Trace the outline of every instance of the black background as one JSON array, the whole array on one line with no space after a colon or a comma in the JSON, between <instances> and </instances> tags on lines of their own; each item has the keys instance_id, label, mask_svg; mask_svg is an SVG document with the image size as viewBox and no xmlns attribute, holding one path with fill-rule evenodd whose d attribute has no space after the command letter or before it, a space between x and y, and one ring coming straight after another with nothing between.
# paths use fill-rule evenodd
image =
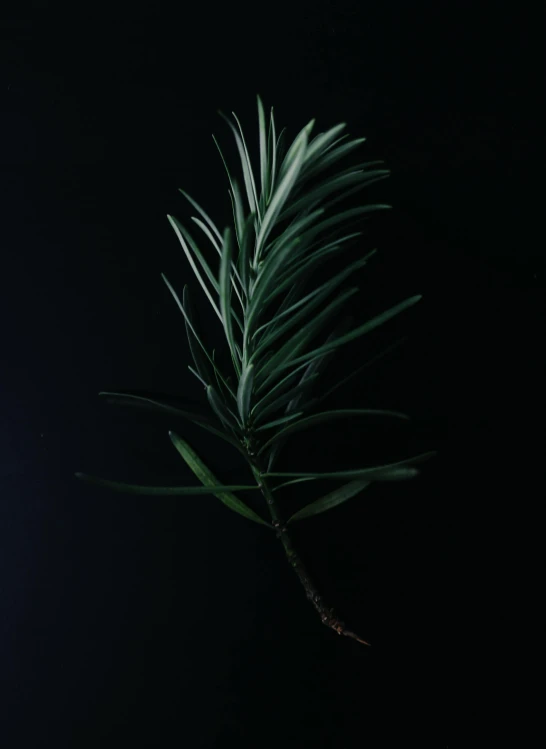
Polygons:
<instances>
[{"instance_id":1,"label":"black background","mask_svg":"<svg viewBox=\"0 0 546 749\"><path fill-rule=\"evenodd\" d=\"M544 267L538 197L543 189L537 157L541 143L538 23L527 10L489 4L304 2L265 4L198 4L34 6L0 25L1 232L0 669L1 740L4 747L297 747L487 746L490 733L513 718L523 667L537 660L533 578L543 433L537 382L543 378ZM257 92L291 140L313 116L317 133L344 121L351 137L367 137L355 160L384 159L393 175L361 194L363 202L389 202L394 208L369 220L353 257L378 246L378 255L357 278L361 293L348 304L358 323L417 292L424 300L376 332L344 347L327 374L333 383L401 335L409 341L333 397L328 407L396 408L413 416L407 428L372 422L339 422L293 441L286 459L297 470L352 467L432 449L440 451L413 482L377 484L359 497L294 529L294 540L323 594L347 625L373 644L371 650L326 628L318 620L273 534L229 511L214 496L163 498L127 496L83 484L73 477L75 470L140 484L196 483L169 441L168 428L184 436L226 484L249 478L236 453L189 422L102 403L98 390L145 390L175 393L208 406L192 373L182 318L159 275L163 271L178 291L188 282L214 344L223 337L165 215L172 212L191 230L192 209L176 189L182 186L223 228L231 219L227 177L210 133L214 133L233 167L239 162L230 131L216 111L238 114L252 149L257 143ZM287 513L318 496L309 485L284 498Z\"/></svg>"}]
</instances>

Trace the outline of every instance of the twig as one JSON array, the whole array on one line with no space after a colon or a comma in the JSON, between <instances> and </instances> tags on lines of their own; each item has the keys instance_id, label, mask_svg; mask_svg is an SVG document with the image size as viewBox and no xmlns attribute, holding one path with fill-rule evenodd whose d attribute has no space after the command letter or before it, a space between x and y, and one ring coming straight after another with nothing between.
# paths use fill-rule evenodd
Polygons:
<instances>
[{"instance_id":1,"label":"twig","mask_svg":"<svg viewBox=\"0 0 546 749\"><path fill-rule=\"evenodd\" d=\"M321 618L322 623L334 630L339 634L349 637L365 645L370 646L368 642L361 638L353 632L345 628L344 622L339 619L332 608L328 608L309 575L300 557L294 548L286 526L281 522L278 506L266 481L261 475L263 469L254 463L253 471L263 494L270 512L273 524L276 530L276 534L283 544L288 561L298 576L306 592L307 599L311 602Z\"/></svg>"}]
</instances>

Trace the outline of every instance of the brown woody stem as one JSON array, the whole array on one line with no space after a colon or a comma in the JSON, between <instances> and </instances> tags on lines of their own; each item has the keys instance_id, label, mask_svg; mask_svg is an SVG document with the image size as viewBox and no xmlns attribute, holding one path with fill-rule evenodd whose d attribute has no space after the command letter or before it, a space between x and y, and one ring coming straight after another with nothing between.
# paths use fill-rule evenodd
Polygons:
<instances>
[{"instance_id":1,"label":"brown woody stem","mask_svg":"<svg viewBox=\"0 0 546 749\"><path fill-rule=\"evenodd\" d=\"M306 596L318 613L323 623L338 633L352 638L365 645L370 646L368 642L361 638L353 632L345 628L345 624L336 615L333 609L327 606L310 577L300 557L294 548L286 526L281 520L278 507L273 497L272 492L265 479L261 476L262 470L256 461L251 466L267 504L277 536L282 542L288 561L296 573L306 592Z\"/></svg>"}]
</instances>

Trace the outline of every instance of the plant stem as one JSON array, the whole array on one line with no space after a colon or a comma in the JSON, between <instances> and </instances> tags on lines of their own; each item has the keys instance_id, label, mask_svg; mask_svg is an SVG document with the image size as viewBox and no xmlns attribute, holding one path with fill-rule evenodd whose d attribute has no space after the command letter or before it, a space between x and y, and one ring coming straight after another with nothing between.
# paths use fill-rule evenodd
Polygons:
<instances>
[{"instance_id":1,"label":"plant stem","mask_svg":"<svg viewBox=\"0 0 546 749\"><path fill-rule=\"evenodd\" d=\"M300 557L294 548L286 526L281 519L278 506L273 497L271 489L266 480L261 475L264 471L255 457L250 464L255 477L266 500L277 536L282 542L288 561L296 573L306 592L307 599L311 602L321 618L321 622L338 633L350 637L365 645L370 646L368 642L358 636L353 632L345 628L345 623L338 619L333 609L327 606L310 577ZM249 462L253 459L249 455Z\"/></svg>"}]
</instances>

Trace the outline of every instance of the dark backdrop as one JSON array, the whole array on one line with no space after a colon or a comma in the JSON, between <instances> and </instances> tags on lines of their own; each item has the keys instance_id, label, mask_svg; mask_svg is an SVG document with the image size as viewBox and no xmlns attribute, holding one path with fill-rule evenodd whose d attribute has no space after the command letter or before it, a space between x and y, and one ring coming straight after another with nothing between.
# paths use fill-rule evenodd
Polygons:
<instances>
[{"instance_id":1,"label":"dark backdrop","mask_svg":"<svg viewBox=\"0 0 546 749\"><path fill-rule=\"evenodd\" d=\"M0 25L1 230L0 681L1 744L5 747L264 747L367 747L488 745L487 735L511 716L525 645L536 658L532 594L540 460L541 422L537 384L543 376L543 230L535 219L542 182L537 174L539 59L530 11L486 4L305 2L271 4L198 4L34 6ZM355 159L384 159L393 175L362 193L362 201L389 202L394 208L370 220L356 254L378 247L377 257L357 278L361 293L349 303L357 323L417 292L425 296L417 307L341 350L327 373L332 383L402 335L407 342L334 396L331 405L396 408L413 416L406 428L352 421L296 439L286 455L295 468L350 467L433 449L440 451L414 482L383 484L295 529L293 537L325 597L351 628L373 643L370 650L322 626L272 534L228 510L214 496L163 498L125 496L77 482L75 470L140 484L196 483L168 440L169 428L185 437L226 483L249 478L237 455L190 423L100 402L99 389L164 391L207 405L192 373L182 318L159 275L164 271L179 293L188 282L213 342L221 343L221 332L165 216L171 212L187 226L193 212L176 188L181 187L202 204L222 229L230 219L228 184L211 132L217 136L233 166L238 161L230 131L216 111L237 113L254 148L257 92L291 139L314 116L317 132L344 121L351 136L368 138ZM309 484L285 497L286 512L317 496Z\"/></svg>"}]
</instances>

